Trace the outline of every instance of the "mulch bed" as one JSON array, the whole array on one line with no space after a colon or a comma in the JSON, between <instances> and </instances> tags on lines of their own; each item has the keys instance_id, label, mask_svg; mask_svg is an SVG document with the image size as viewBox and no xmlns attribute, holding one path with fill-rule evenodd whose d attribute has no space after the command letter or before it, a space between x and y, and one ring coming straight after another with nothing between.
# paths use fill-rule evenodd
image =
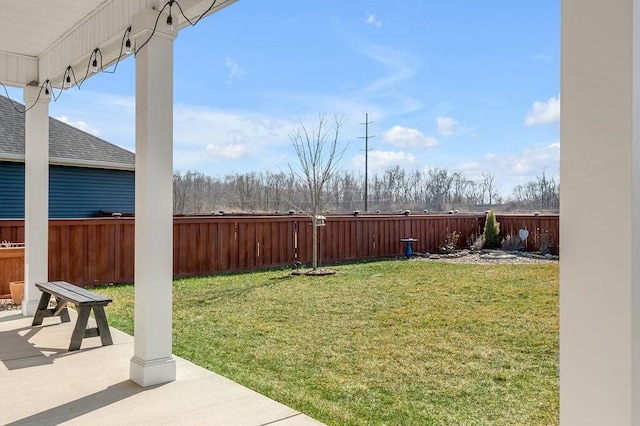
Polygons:
<instances>
[{"instance_id":1,"label":"mulch bed","mask_svg":"<svg viewBox=\"0 0 640 426\"><path fill-rule=\"evenodd\" d=\"M0 299L0 311L20 310L21 306L14 303L12 299Z\"/></svg>"}]
</instances>

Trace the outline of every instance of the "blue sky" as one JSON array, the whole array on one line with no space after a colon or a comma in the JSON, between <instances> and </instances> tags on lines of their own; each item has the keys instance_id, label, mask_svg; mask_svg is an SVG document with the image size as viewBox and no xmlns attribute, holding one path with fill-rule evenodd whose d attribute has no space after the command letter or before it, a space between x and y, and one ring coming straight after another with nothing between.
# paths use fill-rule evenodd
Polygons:
<instances>
[{"instance_id":1,"label":"blue sky","mask_svg":"<svg viewBox=\"0 0 640 426\"><path fill-rule=\"evenodd\" d=\"M547 173L555 176L559 173L560 0L429 1L425 0L327 0L320 2L293 0L241 0L180 33L175 43L174 165L177 171L195 170L215 176L247 171L284 170L297 162L288 136L302 121L310 127L317 123L318 113L342 116L347 120L340 135L341 143L348 147L342 163L344 169L364 170L364 126L365 112L374 123L370 128L370 173L398 164L409 170L439 168L463 172L470 178L478 180L482 172L494 172L500 192L508 196L514 186L532 179L546 167ZM52 115L134 151L134 60L131 56L119 65L117 73L94 76L81 89L66 91L50 108Z\"/></svg>"}]
</instances>

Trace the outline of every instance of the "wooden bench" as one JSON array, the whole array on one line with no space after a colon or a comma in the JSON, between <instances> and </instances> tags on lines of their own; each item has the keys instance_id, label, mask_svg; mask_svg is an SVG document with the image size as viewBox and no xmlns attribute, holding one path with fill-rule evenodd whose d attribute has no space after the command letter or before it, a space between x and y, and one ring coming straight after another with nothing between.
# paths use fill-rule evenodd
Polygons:
<instances>
[{"instance_id":1,"label":"wooden bench","mask_svg":"<svg viewBox=\"0 0 640 426\"><path fill-rule=\"evenodd\" d=\"M69 351L74 351L80 349L83 338L100 336L102 345L112 345L112 340L104 309L112 300L101 295L89 291L64 281L36 283L36 287L43 292L31 326L41 325L44 317L59 316L62 322L71 322L66 304L71 303L76 305L78 312L78 318L71 337ZM92 308L98 328L86 328ZM48 308L51 296L55 297L57 303L55 308Z\"/></svg>"}]
</instances>

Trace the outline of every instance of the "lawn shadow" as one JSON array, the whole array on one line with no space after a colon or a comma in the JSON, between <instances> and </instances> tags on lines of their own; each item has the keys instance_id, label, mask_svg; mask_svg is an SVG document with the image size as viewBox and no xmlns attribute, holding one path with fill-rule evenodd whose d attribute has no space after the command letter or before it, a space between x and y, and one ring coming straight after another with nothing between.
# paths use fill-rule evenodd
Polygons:
<instances>
[{"instance_id":1,"label":"lawn shadow","mask_svg":"<svg viewBox=\"0 0 640 426\"><path fill-rule=\"evenodd\" d=\"M224 299L232 299L241 297L249 294L258 289L272 287L282 282L290 280L294 278L291 274L269 278L269 281L244 287L239 287L222 290L208 295L208 297L200 299L197 303L201 305Z\"/></svg>"}]
</instances>

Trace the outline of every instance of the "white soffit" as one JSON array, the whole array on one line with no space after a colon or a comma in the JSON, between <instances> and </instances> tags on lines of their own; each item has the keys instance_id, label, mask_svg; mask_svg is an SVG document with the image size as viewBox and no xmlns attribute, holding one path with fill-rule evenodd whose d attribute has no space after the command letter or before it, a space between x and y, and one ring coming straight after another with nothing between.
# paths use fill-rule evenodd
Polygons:
<instances>
[{"instance_id":1,"label":"white soffit","mask_svg":"<svg viewBox=\"0 0 640 426\"><path fill-rule=\"evenodd\" d=\"M95 48L99 48L102 54L104 68L117 60L125 30L130 26L133 15L144 9L161 9L167 1L151 0L0 0L0 81L8 85L21 87L34 80L40 84L49 79L55 87L60 87L66 68L71 65L78 80L85 76L89 59ZM198 17L213 5L213 0L178 0L184 12L190 19ZM189 24L179 14L178 7L174 5L172 11L175 23L181 28ZM218 0L208 13L212 14L237 0Z\"/></svg>"}]
</instances>

